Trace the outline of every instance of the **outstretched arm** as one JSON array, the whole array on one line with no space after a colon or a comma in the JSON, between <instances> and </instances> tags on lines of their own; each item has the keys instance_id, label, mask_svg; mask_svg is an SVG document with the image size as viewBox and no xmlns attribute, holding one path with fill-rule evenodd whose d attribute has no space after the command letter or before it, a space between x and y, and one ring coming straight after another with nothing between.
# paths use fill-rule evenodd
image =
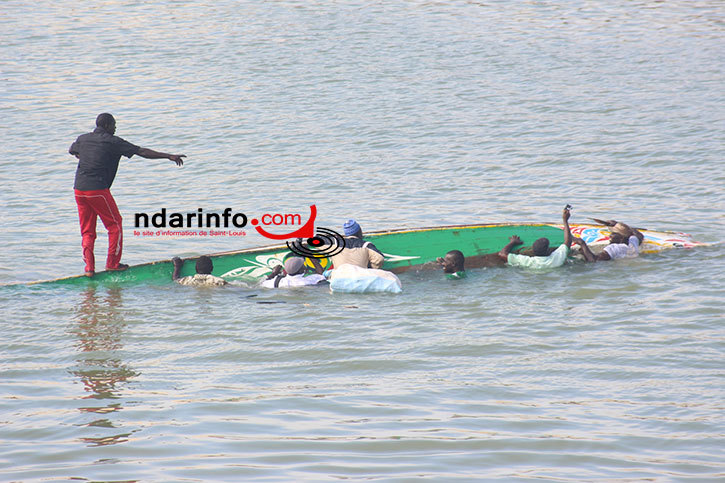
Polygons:
<instances>
[{"instance_id":1,"label":"outstretched arm","mask_svg":"<svg viewBox=\"0 0 725 483\"><path fill-rule=\"evenodd\" d=\"M580 246L582 254L587 262L596 262L597 258L596 257L583 239L577 237L573 237L573 244L576 244Z\"/></svg>"},{"instance_id":2,"label":"outstretched arm","mask_svg":"<svg viewBox=\"0 0 725 483\"><path fill-rule=\"evenodd\" d=\"M270 274L268 274L266 278L267 280L275 278L277 276L283 272L284 267L280 264L281 265L276 265Z\"/></svg>"},{"instance_id":3,"label":"outstretched arm","mask_svg":"<svg viewBox=\"0 0 725 483\"><path fill-rule=\"evenodd\" d=\"M171 154L160 152L147 148L140 148L136 154L142 157L149 159L168 159L174 162L179 166L183 166L183 158L187 156L183 154L179 155Z\"/></svg>"},{"instance_id":4,"label":"outstretched arm","mask_svg":"<svg viewBox=\"0 0 725 483\"><path fill-rule=\"evenodd\" d=\"M514 246L520 245L523 243L517 235L514 235L509 238L510 242L505 246L498 252L498 256L504 260L507 261L510 252Z\"/></svg>"},{"instance_id":5,"label":"outstretched arm","mask_svg":"<svg viewBox=\"0 0 725 483\"><path fill-rule=\"evenodd\" d=\"M571 231L569 226L568 221L570 217L570 211L568 207L563 210L562 216L564 227L564 244L570 249L572 242L572 238Z\"/></svg>"},{"instance_id":6,"label":"outstretched arm","mask_svg":"<svg viewBox=\"0 0 725 483\"><path fill-rule=\"evenodd\" d=\"M605 251L603 251L596 256L596 260L603 261L611 260L611 258L609 254Z\"/></svg>"}]
</instances>

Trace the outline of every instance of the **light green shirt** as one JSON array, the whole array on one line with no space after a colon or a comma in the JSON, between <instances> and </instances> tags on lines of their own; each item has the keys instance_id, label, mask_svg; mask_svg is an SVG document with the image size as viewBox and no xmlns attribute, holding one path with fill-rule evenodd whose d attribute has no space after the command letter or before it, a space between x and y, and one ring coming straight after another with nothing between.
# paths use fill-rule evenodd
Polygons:
<instances>
[{"instance_id":1,"label":"light green shirt","mask_svg":"<svg viewBox=\"0 0 725 483\"><path fill-rule=\"evenodd\" d=\"M562 266L565 262L568 254L568 247L564 244L562 244L552 253L548 256L528 256L516 254L509 254L507 260L509 265L517 267L539 270L542 269L554 268Z\"/></svg>"},{"instance_id":2,"label":"light green shirt","mask_svg":"<svg viewBox=\"0 0 725 483\"><path fill-rule=\"evenodd\" d=\"M446 278L449 279L454 280L466 278L466 276L467 276L465 271L457 271L459 272L449 273L445 274Z\"/></svg>"}]
</instances>

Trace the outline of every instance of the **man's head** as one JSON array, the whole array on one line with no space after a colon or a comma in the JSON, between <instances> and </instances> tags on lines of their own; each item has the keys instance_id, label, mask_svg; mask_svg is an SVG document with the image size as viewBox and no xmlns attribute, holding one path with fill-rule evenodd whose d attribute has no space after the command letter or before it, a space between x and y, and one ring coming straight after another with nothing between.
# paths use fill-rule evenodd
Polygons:
<instances>
[{"instance_id":1,"label":"man's head","mask_svg":"<svg viewBox=\"0 0 725 483\"><path fill-rule=\"evenodd\" d=\"M102 128L111 134L115 133L116 126L116 122L114 117L109 113L102 113L97 116L96 121L96 126Z\"/></svg>"},{"instance_id":2,"label":"man's head","mask_svg":"<svg viewBox=\"0 0 725 483\"><path fill-rule=\"evenodd\" d=\"M354 219L349 219L343 226L344 236L355 236L362 239L362 231L360 226Z\"/></svg>"},{"instance_id":3,"label":"man's head","mask_svg":"<svg viewBox=\"0 0 725 483\"><path fill-rule=\"evenodd\" d=\"M301 257L291 257L285 261L284 267L285 271L288 275L296 275L304 272L305 270L304 266L305 260Z\"/></svg>"},{"instance_id":4,"label":"man's head","mask_svg":"<svg viewBox=\"0 0 725 483\"><path fill-rule=\"evenodd\" d=\"M623 234L616 232L614 232L610 234L610 239L609 237L610 244L626 244L627 240Z\"/></svg>"},{"instance_id":5,"label":"man's head","mask_svg":"<svg viewBox=\"0 0 725 483\"><path fill-rule=\"evenodd\" d=\"M465 258L461 251L457 250L452 250L447 253L443 259L440 259L443 267L444 273L454 273L464 271L464 262Z\"/></svg>"},{"instance_id":6,"label":"man's head","mask_svg":"<svg viewBox=\"0 0 725 483\"><path fill-rule=\"evenodd\" d=\"M199 274L210 274L213 270L213 264L211 258L207 256L202 256L197 259L196 264L196 272Z\"/></svg>"},{"instance_id":7,"label":"man's head","mask_svg":"<svg viewBox=\"0 0 725 483\"><path fill-rule=\"evenodd\" d=\"M546 238L539 238L533 243L532 248L534 256L549 256L549 240Z\"/></svg>"},{"instance_id":8,"label":"man's head","mask_svg":"<svg viewBox=\"0 0 725 483\"><path fill-rule=\"evenodd\" d=\"M616 224L610 227L610 244L627 244L629 238L633 233L630 227L626 224L617 222Z\"/></svg>"}]
</instances>

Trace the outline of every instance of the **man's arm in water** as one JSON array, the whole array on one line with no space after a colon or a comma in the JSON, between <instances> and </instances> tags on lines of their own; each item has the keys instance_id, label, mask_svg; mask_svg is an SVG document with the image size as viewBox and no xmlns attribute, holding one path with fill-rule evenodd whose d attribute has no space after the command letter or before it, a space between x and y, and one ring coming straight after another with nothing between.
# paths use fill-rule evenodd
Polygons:
<instances>
[{"instance_id":1,"label":"man's arm in water","mask_svg":"<svg viewBox=\"0 0 725 483\"><path fill-rule=\"evenodd\" d=\"M573 244L579 245L581 250L582 254L587 262L596 262L597 258L596 257L583 239L577 237L573 237Z\"/></svg>"}]
</instances>

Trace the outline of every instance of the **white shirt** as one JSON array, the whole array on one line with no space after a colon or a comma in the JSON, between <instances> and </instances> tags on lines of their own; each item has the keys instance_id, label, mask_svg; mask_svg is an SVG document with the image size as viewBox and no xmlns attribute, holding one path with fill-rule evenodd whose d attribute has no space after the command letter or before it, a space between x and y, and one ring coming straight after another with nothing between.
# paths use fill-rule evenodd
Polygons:
<instances>
[{"instance_id":1,"label":"white shirt","mask_svg":"<svg viewBox=\"0 0 725 483\"><path fill-rule=\"evenodd\" d=\"M636 236L630 236L629 240L629 244L610 244L603 249L609 255L612 260L623 258L633 258L638 256L640 247L639 240Z\"/></svg>"},{"instance_id":2,"label":"white shirt","mask_svg":"<svg viewBox=\"0 0 725 483\"><path fill-rule=\"evenodd\" d=\"M316 285L322 281L326 280L325 277L319 274L309 274L311 275L297 274L299 275L286 276L281 278L277 288L289 288L306 286L311 285ZM261 286L267 288L274 288L275 277L262 282Z\"/></svg>"},{"instance_id":3,"label":"white shirt","mask_svg":"<svg viewBox=\"0 0 725 483\"><path fill-rule=\"evenodd\" d=\"M515 267L534 269L545 269L559 267L565 263L569 250L565 244L561 244L554 252L547 256L530 256L515 254L509 254L507 258L508 264Z\"/></svg>"}]
</instances>

